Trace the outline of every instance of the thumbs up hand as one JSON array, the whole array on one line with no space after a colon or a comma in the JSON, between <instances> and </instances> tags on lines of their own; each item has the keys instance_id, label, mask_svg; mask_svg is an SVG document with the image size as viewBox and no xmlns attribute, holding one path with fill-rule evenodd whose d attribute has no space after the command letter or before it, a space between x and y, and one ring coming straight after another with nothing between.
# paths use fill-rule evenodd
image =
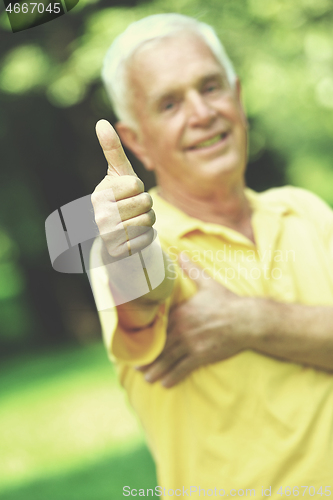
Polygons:
<instances>
[{"instance_id":1,"label":"thumbs up hand","mask_svg":"<svg viewBox=\"0 0 333 500\"><path fill-rule=\"evenodd\" d=\"M125 257L145 248L153 241L154 233L152 227L156 220L152 205L152 198L144 189L144 185L135 173L123 150L119 137L108 121L100 120L96 126L96 133L108 164L107 176L96 186L91 198L95 215L95 220L108 252L112 257L119 258Z\"/></svg>"}]
</instances>

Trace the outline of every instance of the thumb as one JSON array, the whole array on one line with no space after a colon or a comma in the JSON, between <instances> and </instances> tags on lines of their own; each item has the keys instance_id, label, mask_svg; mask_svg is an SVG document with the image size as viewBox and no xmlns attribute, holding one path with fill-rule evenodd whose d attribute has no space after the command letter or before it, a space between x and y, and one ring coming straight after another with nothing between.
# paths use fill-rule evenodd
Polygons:
<instances>
[{"instance_id":1,"label":"thumb","mask_svg":"<svg viewBox=\"0 0 333 500\"><path fill-rule=\"evenodd\" d=\"M107 120L99 120L96 125L96 133L106 159L108 163L108 175L114 176L129 175L137 176L136 175L130 163L125 154L118 136L115 130Z\"/></svg>"},{"instance_id":2,"label":"thumb","mask_svg":"<svg viewBox=\"0 0 333 500\"><path fill-rule=\"evenodd\" d=\"M185 272L190 279L194 281L199 289L204 288L207 284L208 280L212 281L213 278L205 272L203 268L193 263L187 256L183 251L178 257L179 263L181 267Z\"/></svg>"}]
</instances>

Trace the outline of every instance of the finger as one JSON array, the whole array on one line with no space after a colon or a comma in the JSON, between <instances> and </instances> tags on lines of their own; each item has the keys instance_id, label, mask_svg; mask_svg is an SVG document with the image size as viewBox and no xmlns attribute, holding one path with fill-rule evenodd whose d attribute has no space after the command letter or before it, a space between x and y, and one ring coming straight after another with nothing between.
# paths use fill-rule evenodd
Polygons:
<instances>
[{"instance_id":1,"label":"finger","mask_svg":"<svg viewBox=\"0 0 333 500\"><path fill-rule=\"evenodd\" d=\"M170 372L175 368L173 367L182 361L183 357L175 358L166 358L164 355L164 358L158 361L154 362L152 366L146 371L144 377L147 382L153 383L162 378L166 378L169 372Z\"/></svg>"},{"instance_id":2,"label":"finger","mask_svg":"<svg viewBox=\"0 0 333 500\"><path fill-rule=\"evenodd\" d=\"M152 243L155 238L155 233L152 227L155 221L155 214L153 210L151 210L147 213L133 218L129 221L126 221L118 224L114 227L111 219L110 224L105 224L103 230L100 230L100 234L108 249L111 255L115 257L119 257L124 254L128 254L128 250L130 247L132 253L142 249Z\"/></svg>"},{"instance_id":3,"label":"finger","mask_svg":"<svg viewBox=\"0 0 333 500\"><path fill-rule=\"evenodd\" d=\"M147 213L151 210L153 205L153 201L151 197L148 192L143 192L133 197L119 201L117 205L119 211L120 217L122 221L126 221L133 218L143 214Z\"/></svg>"},{"instance_id":4,"label":"finger","mask_svg":"<svg viewBox=\"0 0 333 500\"><path fill-rule=\"evenodd\" d=\"M164 376L173 369L173 367L183 359L187 355L187 351L185 347L178 343L176 343L173 346L165 347L163 351L160 355L154 362L149 365L144 367L143 371L145 372L145 380L150 383L154 383L155 382Z\"/></svg>"},{"instance_id":5,"label":"finger","mask_svg":"<svg viewBox=\"0 0 333 500\"><path fill-rule=\"evenodd\" d=\"M195 282L198 288L203 288L207 286L207 282L212 280L211 276L206 273L203 268L193 263L183 251L178 257L179 263L181 267L185 272L188 277Z\"/></svg>"},{"instance_id":6,"label":"finger","mask_svg":"<svg viewBox=\"0 0 333 500\"><path fill-rule=\"evenodd\" d=\"M141 228L144 232L153 226L156 220L156 216L154 210L150 209L149 211L140 215L133 217L129 220L124 221L122 225L127 230L129 239L136 237L138 229L141 235Z\"/></svg>"},{"instance_id":7,"label":"finger","mask_svg":"<svg viewBox=\"0 0 333 500\"><path fill-rule=\"evenodd\" d=\"M143 373L147 371L153 364L154 363L149 363L151 364L139 366L135 366L135 370L139 371Z\"/></svg>"},{"instance_id":8,"label":"finger","mask_svg":"<svg viewBox=\"0 0 333 500\"><path fill-rule=\"evenodd\" d=\"M117 249L117 247L127 246L127 242L131 243L133 239L133 245L134 243L134 239L148 232L154 230L150 227L144 226L134 226L129 228L129 230L125 228L123 224L119 224L116 228L105 228L104 231L100 231L100 235L110 251L113 249Z\"/></svg>"},{"instance_id":9,"label":"finger","mask_svg":"<svg viewBox=\"0 0 333 500\"><path fill-rule=\"evenodd\" d=\"M142 250L151 244L154 240L154 236L155 234L153 228L145 228L136 228L141 234L134 238L126 241L118 246L115 246L113 242L109 242L105 241L108 251L111 256L115 258L120 258L128 256L128 252L130 251L130 255ZM146 231L143 234L142 231Z\"/></svg>"},{"instance_id":10,"label":"finger","mask_svg":"<svg viewBox=\"0 0 333 500\"><path fill-rule=\"evenodd\" d=\"M108 163L108 175L114 176L117 175L131 175L136 176L134 171L124 152L119 138L116 132L109 122L105 120L99 120L96 125L96 133L106 159Z\"/></svg>"},{"instance_id":11,"label":"finger","mask_svg":"<svg viewBox=\"0 0 333 500\"><path fill-rule=\"evenodd\" d=\"M136 366L135 369L143 373L148 371L149 369L154 367L164 356L166 353L166 351L170 351L171 349L174 345L179 343L179 338L173 337L175 338L170 338L169 333L168 334L167 339L165 344L164 349L160 355L152 362L146 365ZM185 353L185 349L184 351L183 355Z\"/></svg>"},{"instance_id":12,"label":"finger","mask_svg":"<svg viewBox=\"0 0 333 500\"><path fill-rule=\"evenodd\" d=\"M200 366L200 364L195 358L189 357L184 357L179 363L175 365L172 369L167 375L162 378L161 384L166 388L170 388L174 386L180 382L184 379L194 370Z\"/></svg>"},{"instance_id":13,"label":"finger","mask_svg":"<svg viewBox=\"0 0 333 500\"><path fill-rule=\"evenodd\" d=\"M123 242L117 237L126 227L127 235L123 241L133 238L146 231L153 226L156 220L155 212L152 208L148 208L150 205L147 200L148 198L144 196L142 202L138 201L137 205L130 203L128 209L119 209L121 202L115 203L110 200L110 189L93 193L91 199L94 208L99 203L104 203L104 209L95 214L95 221L99 229L99 235L105 235L105 238L115 238L118 243Z\"/></svg>"},{"instance_id":14,"label":"finger","mask_svg":"<svg viewBox=\"0 0 333 500\"><path fill-rule=\"evenodd\" d=\"M96 187L93 194L92 201L97 203L102 200L107 201L117 201L129 198L135 196L144 192L144 185L142 181L137 177L130 175L117 176L113 177L110 175L106 175L104 178ZM102 191L107 191L103 195Z\"/></svg>"}]
</instances>

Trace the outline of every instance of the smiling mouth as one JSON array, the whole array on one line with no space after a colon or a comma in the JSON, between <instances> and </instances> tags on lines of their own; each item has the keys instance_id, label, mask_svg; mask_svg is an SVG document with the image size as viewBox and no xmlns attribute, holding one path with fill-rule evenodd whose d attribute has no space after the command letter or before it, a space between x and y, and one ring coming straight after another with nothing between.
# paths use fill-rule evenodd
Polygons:
<instances>
[{"instance_id":1,"label":"smiling mouth","mask_svg":"<svg viewBox=\"0 0 333 500\"><path fill-rule=\"evenodd\" d=\"M190 148L191 149L193 150L198 149L205 148L213 145L224 139L228 134L228 132L224 132L215 136L208 140L204 141L201 142Z\"/></svg>"}]
</instances>

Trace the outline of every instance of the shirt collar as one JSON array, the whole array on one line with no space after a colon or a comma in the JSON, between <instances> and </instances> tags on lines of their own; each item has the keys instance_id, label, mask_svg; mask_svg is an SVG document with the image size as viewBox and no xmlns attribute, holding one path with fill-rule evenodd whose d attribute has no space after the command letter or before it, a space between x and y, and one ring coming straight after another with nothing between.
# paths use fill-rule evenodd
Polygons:
<instances>
[{"instance_id":1,"label":"shirt collar","mask_svg":"<svg viewBox=\"0 0 333 500\"><path fill-rule=\"evenodd\" d=\"M233 229L214 223L208 223L196 218L190 216L165 200L158 193L158 187L154 187L149 192L153 198L154 208L157 214L157 221L155 225L155 229L162 234L166 234L179 239L189 233L196 230L211 234L218 234L234 241L239 241L240 243L249 242L247 238ZM263 193L258 193L249 188L245 188L245 194L250 204L253 214L260 212L273 215L276 217L281 217L292 210L285 200L274 199L266 194L276 189L269 190Z\"/></svg>"}]
</instances>

